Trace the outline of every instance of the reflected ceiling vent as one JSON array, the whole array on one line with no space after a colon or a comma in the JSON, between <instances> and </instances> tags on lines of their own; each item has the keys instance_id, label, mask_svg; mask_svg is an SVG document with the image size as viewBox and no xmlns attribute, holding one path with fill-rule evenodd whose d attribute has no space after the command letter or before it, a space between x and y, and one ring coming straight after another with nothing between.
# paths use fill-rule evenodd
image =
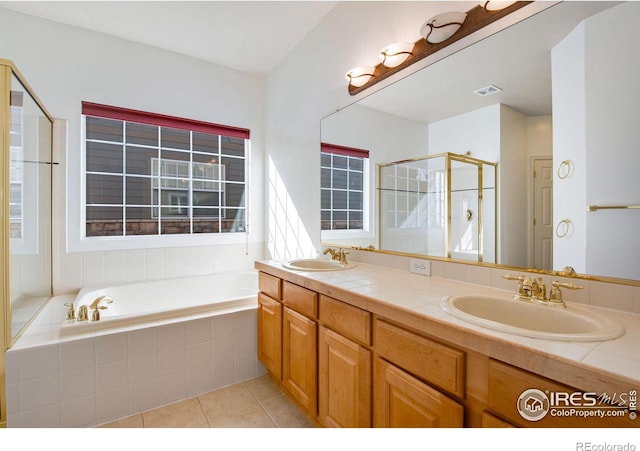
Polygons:
<instances>
[{"instance_id":1,"label":"reflected ceiling vent","mask_svg":"<svg viewBox=\"0 0 640 451\"><path fill-rule=\"evenodd\" d=\"M477 95L484 96L486 96L494 94L499 92L503 90L502 89L494 85L490 85L488 86L474 91Z\"/></svg>"}]
</instances>

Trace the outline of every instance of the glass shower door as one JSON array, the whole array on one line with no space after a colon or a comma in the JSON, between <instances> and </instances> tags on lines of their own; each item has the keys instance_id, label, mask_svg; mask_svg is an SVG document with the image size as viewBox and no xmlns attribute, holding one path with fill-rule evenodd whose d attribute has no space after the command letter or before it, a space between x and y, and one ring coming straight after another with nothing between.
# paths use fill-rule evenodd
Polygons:
<instances>
[{"instance_id":1,"label":"glass shower door","mask_svg":"<svg viewBox=\"0 0 640 451\"><path fill-rule=\"evenodd\" d=\"M479 227L481 216L479 194L479 173L477 164L451 159L450 166L450 215L450 257L463 260L477 261L481 259L482 242Z\"/></svg>"}]
</instances>

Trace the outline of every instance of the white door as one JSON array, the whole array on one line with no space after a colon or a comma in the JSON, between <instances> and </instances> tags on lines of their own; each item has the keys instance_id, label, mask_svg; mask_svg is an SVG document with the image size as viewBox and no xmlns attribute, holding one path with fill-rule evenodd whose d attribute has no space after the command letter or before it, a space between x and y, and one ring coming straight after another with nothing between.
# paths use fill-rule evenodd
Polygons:
<instances>
[{"instance_id":1,"label":"white door","mask_svg":"<svg viewBox=\"0 0 640 451\"><path fill-rule=\"evenodd\" d=\"M552 159L534 159L533 206L533 246L532 253L533 267L539 269L552 270L553 256L553 168Z\"/></svg>"}]
</instances>

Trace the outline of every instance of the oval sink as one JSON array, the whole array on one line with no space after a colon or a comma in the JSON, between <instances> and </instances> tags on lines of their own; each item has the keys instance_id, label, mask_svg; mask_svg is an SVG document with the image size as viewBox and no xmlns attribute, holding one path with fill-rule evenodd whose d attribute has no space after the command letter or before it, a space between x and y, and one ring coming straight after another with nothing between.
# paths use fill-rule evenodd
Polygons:
<instances>
[{"instance_id":1,"label":"oval sink","mask_svg":"<svg viewBox=\"0 0 640 451\"><path fill-rule=\"evenodd\" d=\"M440 305L442 309L456 317L474 324L495 330L528 337L567 341L603 341L616 338L624 334L625 330L621 324L578 305L572 304L566 308L562 309L511 299L471 295L473 296L444 297L441 301Z\"/></svg>"},{"instance_id":2,"label":"oval sink","mask_svg":"<svg viewBox=\"0 0 640 451\"><path fill-rule=\"evenodd\" d=\"M343 265L337 261L328 259L308 258L306 259L300 259L290 260L283 264L283 267L294 270L309 271L329 271L344 270L353 268L356 264L352 263L347 263L347 265Z\"/></svg>"}]
</instances>

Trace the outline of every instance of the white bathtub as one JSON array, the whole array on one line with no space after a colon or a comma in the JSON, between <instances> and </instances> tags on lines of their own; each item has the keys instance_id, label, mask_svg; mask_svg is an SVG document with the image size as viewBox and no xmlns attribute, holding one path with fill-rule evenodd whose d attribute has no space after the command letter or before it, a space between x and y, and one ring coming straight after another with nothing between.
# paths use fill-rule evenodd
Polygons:
<instances>
[{"instance_id":1,"label":"white bathtub","mask_svg":"<svg viewBox=\"0 0 640 451\"><path fill-rule=\"evenodd\" d=\"M99 288L84 288L77 296L63 295L53 297L6 355L8 427L90 427L201 394L216 389L263 375L266 371L257 358L257 271L247 271L165 280ZM77 306L91 304L97 296L110 295L115 301L101 312L101 321L67 321L65 303L73 302Z\"/></svg>"},{"instance_id":2,"label":"white bathtub","mask_svg":"<svg viewBox=\"0 0 640 451\"><path fill-rule=\"evenodd\" d=\"M135 326L158 321L163 322L229 312L257 306L258 281L257 272L248 271L169 279L106 287L81 289L73 303L77 312L82 305L90 305L101 296L108 296L114 301L110 304L100 303L108 308L100 311L100 321L91 321L91 310L88 321L63 320L60 333L64 335L124 326Z\"/></svg>"}]
</instances>

